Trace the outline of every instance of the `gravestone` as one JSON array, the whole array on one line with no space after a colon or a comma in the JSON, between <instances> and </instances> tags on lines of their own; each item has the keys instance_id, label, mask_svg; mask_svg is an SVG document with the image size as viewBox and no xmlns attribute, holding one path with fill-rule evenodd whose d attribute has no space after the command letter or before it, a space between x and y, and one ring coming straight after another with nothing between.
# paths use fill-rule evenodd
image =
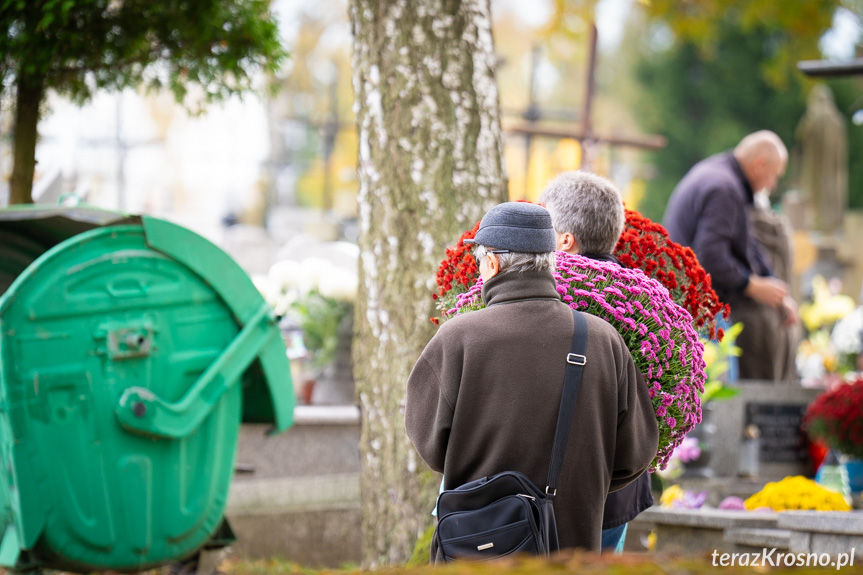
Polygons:
<instances>
[{"instance_id":1,"label":"gravestone","mask_svg":"<svg viewBox=\"0 0 863 575\"><path fill-rule=\"evenodd\" d=\"M750 425L756 425L760 433L759 463L800 464L806 465L808 461L807 440L805 432L801 428L802 419L806 409L806 404L797 403L751 402L745 404L744 428Z\"/></svg>"},{"instance_id":2,"label":"gravestone","mask_svg":"<svg viewBox=\"0 0 863 575\"><path fill-rule=\"evenodd\" d=\"M711 402L712 419L716 424L716 431L713 438L711 465L716 475L722 477L736 477L740 470L740 453L743 443L744 432L750 423L759 426L760 438L758 476L765 479L780 479L790 475L811 475L812 471L805 450L800 443L799 422L806 408L823 390L802 387L798 384L776 384L769 382L743 380L737 385L741 392L736 396L727 400Z\"/></svg>"},{"instance_id":3,"label":"gravestone","mask_svg":"<svg viewBox=\"0 0 863 575\"><path fill-rule=\"evenodd\" d=\"M792 511L770 512L729 511L703 508L695 510L654 507L643 512L628 525L630 534L652 531L656 537L654 552L703 557L711 561L714 553L767 553L774 558L778 553L815 554L826 562L806 564L836 567L842 565L853 565L854 555L859 560L863 551L863 512ZM628 551L645 551L627 536ZM844 556L845 563L838 561ZM830 556L822 558L822 553Z\"/></svg>"}]
</instances>

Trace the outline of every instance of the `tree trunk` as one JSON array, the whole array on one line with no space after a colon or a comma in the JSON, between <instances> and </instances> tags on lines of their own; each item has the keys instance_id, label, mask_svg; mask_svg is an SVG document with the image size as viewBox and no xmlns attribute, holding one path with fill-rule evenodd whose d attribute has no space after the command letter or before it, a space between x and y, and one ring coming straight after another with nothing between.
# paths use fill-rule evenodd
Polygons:
<instances>
[{"instance_id":1,"label":"tree trunk","mask_svg":"<svg viewBox=\"0 0 863 575\"><path fill-rule=\"evenodd\" d=\"M354 372L363 419L362 439L363 555L367 568L407 560L418 536L428 525L440 477L430 472L416 454L404 432L403 407L406 380L418 356L435 331L429 319L434 313L435 272L447 245L453 245L462 232L472 227L487 209L507 198L502 164L499 111L489 0L351 0L350 11L353 35L353 77L359 138L360 284L355 317Z\"/></svg>"},{"instance_id":2,"label":"tree trunk","mask_svg":"<svg viewBox=\"0 0 863 575\"><path fill-rule=\"evenodd\" d=\"M24 74L19 72L16 101L16 109L13 150L13 168L10 180L10 204L21 204L32 203L32 190L35 167L35 152L37 140L37 130L40 106L44 93L44 82L42 77ZM26 65L22 64L21 69Z\"/></svg>"}]
</instances>

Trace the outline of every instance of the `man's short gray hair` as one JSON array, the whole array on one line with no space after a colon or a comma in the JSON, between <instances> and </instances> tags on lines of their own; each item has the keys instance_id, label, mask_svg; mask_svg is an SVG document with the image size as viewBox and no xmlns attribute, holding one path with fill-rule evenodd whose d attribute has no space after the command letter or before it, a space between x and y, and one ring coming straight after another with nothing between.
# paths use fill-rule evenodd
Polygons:
<instances>
[{"instance_id":1,"label":"man's short gray hair","mask_svg":"<svg viewBox=\"0 0 863 575\"><path fill-rule=\"evenodd\" d=\"M550 212L554 229L558 233L571 233L577 241L580 254L611 254L623 230L625 218L621 194L610 181L593 173L581 171L571 171L562 173L549 183L539 200Z\"/></svg>"},{"instance_id":2,"label":"man's short gray hair","mask_svg":"<svg viewBox=\"0 0 863 575\"><path fill-rule=\"evenodd\" d=\"M500 268L499 274L508 273L519 273L527 271L550 271L554 269L555 261L555 256L554 252L535 253L515 252L498 253ZM489 251L495 248L477 245L474 251L474 255L478 266L480 261L487 256Z\"/></svg>"}]
</instances>

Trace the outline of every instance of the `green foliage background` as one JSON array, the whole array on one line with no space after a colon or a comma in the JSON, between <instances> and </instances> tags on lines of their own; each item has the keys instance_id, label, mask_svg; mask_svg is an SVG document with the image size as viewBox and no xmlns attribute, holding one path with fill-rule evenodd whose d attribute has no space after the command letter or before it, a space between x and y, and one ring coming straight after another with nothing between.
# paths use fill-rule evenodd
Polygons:
<instances>
[{"instance_id":1,"label":"green foliage background","mask_svg":"<svg viewBox=\"0 0 863 575\"><path fill-rule=\"evenodd\" d=\"M821 58L816 45L839 2L823 2L804 35L794 36L799 22L789 20L787 15L764 12L760 21L733 9L715 14L710 27L684 26L684 16L661 13L657 2L652 5L650 18L633 21L628 29L628 40L620 47L636 80L636 88L629 90L628 103L644 132L665 134L668 139L667 147L646 157L656 170L638 210L655 221L661 221L668 198L677 183L691 166L705 157L732 148L745 134L761 129L772 129L793 149L796 126L805 111L807 93L815 83L796 70L796 58ZM863 128L850 123L851 114L863 104L852 105L863 93L863 82L859 79L837 79L828 83L834 91L838 108L848 120L849 202L852 207L863 207L863 166L853 160L863 155ZM792 187L793 164L779 187L780 192ZM712 4L700 1L692 4L697 8Z\"/></svg>"},{"instance_id":2,"label":"green foliage background","mask_svg":"<svg viewBox=\"0 0 863 575\"><path fill-rule=\"evenodd\" d=\"M286 55L279 42L277 26L266 0L165 0L154 2L147 0L0 0L0 76L7 88L27 77L40 77L46 88L52 88L80 102L87 100L96 88L118 89L142 84L152 88L168 87L181 102L192 85L200 86L205 101L217 100L250 89L256 72L275 72Z\"/></svg>"}]
</instances>

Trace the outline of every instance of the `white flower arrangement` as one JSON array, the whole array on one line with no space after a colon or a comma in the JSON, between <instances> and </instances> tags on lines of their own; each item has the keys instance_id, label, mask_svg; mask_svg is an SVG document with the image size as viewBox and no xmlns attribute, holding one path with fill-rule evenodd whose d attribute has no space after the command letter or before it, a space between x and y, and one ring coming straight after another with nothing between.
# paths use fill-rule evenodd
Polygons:
<instances>
[{"instance_id":1,"label":"white flower arrangement","mask_svg":"<svg viewBox=\"0 0 863 575\"><path fill-rule=\"evenodd\" d=\"M282 294L277 284L273 282L269 275L255 274L250 276L253 283L265 300L279 317L284 314L279 313L279 307L281 302Z\"/></svg>"},{"instance_id":2,"label":"white flower arrangement","mask_svg":"<svg viewBox=\"0 0 863 575\"><path fill-rule=\"evenodd\" d=\"M357 273L344 266L338 265L320 257L309 257L300 261L287 259L276 262L270 269L267 276L253 276L253 281L266 300L273 308L278 316L284 316L295 302L301 300L310 293L316 292L322 296L345 303L355 302L358 286Z\"/></svg>"},{"instance_id":3,"label":"white flower arrangement","mask_svg":"<svg viewBox=\"0 0 863 575\"><path fill-rule=\"evenodd\" d=\"M809 387L828 387L855 372L856 356L863 348L861 341L861 331L863 331L863 307L857 306L853 298L839 293L841 284L834 280L829 282L819 275L812 278L813 301L800 306L800 316L809 335L799 344L796 357L797 368L803 385Z\"/></svg>"},{"instance_id":4,"label":"white flower arrangement","mask_svg":"<svg viewBox=\"0 0 863 575\"><path fill-rule=\"evenodd\" d=\"M358 249L349 249L338 244L318 244L322 251L332 254L332 259L314 256L307 257L301 260L283 259L273 265L266 276L253 276L253 281L276 314L302 330L304 346L296 346L308 350L313 364L319 368L331 361L336 349L340 324L353 313L353 304L356 298L358 286L356 267L358 260Z\"/></svg>"},{"instance_id":5,"label":"white flower arrangement","mask_svg":"<svg viewBox=\"0 0 863 575\"><path fill-rule=\"evenodd\" d=\"M863 306L859 306L851 313L837 322L834 327L831 334L831 345L838 353L847 354L857 354L863 351L863 338L860 337L863 332Z\"/></svg>"}]
</instances>

